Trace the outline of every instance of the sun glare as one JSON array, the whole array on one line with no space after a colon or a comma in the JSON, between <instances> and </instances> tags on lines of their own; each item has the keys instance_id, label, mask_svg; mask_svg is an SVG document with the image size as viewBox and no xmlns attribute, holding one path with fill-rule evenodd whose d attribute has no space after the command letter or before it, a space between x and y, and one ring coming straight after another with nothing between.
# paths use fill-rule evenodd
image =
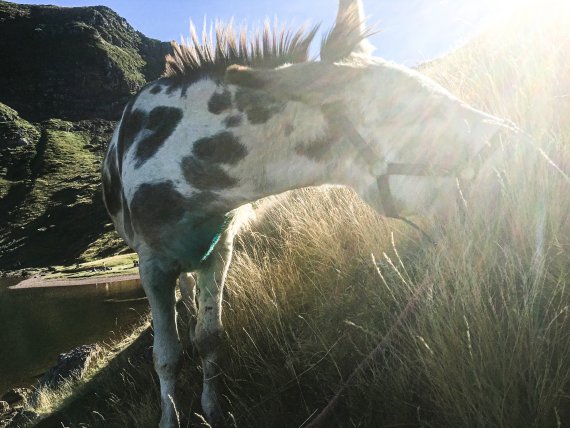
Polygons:
<instances>
[{"instance_id":1,"label":"sun glare","mask_svg":"<svg viewBox=\"0 0 570 428\"><path fill-rule=\"evenodd\" d=\"M479 17L480 30L499 24L508 26L510 22L529 17L533 19L534 23L538 24L545 19L549 19L554 14L569 15L570 11L570 0L480 0L475 7L471 0L464 0L465 8L472 11L474 15ZM466 22L467 25L473 25L473 22Z\"/></svg>"},{"instance_id":2,"label":"sun glare","mask_svg":"<svg viewBox=\"0 0 570 428\"><path fill-rule=\"evenodd\" d=\"M549 14L553 12L568 13L570 10L570 1L566 0L485 0L480 4L492 18L504 20L515 15L530 13L534 13L538 19L545 14Z\"/></svg>"}]
</instances>

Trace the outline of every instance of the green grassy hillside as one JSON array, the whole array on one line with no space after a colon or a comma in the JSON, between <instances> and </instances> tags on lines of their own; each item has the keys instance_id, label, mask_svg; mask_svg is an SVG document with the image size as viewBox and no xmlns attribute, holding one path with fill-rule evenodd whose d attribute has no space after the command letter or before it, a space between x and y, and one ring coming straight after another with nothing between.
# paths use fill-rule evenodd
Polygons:
<instances>
[{"instance_id":1,"label":"green grassy hillside","mask_svg":"<svg viewBox=\"0 0 570 428\"><path fill-rule=\"evenodd\" d=\"M168 44L148 38L136 31L122 18L110 9L104 6L68 8L49 6L23 5L0 1L0 55L2 59L0 85L0 101L12 107L29 120L39 121L54 118L73 120L100 118L115 121L132 93L161 74L165 55L170 49Z\"/></svg>"},{"instance_id":2,"label":"green grassy hillside","mask_svg":"<svg viewBox=\"0 0 570 428\"><path fill-rule=\"evenodd\" d=\"M100 165L114 126L125 103L139 88L162 73L165 55L170 49L168 44L148 38L136 31L122 18L107 7L62 8L54 6L30 6L0 1L0 138L0 270L24 269L89 261L119 252L125 248L112 227L103 207L100 186Z\"/></svg>"},{"instance_id":3,"label":"green grassy hillside","mask_svg":"<svg viewBox=\"0 0 570 428\"><path fill-rule=\"evenodd\" d=\"M4 155L1 162L4 173L0 183L0 250L2 254L0 268L16 268L35 267L89 260L110 254L124 247L114 233L103 206L100 185L100 166L106 141L110 139L114 124L103 120L72 123L54 119L33 125L16 116L9 121L10 126L25 130L14 139L5 134L0 138ZM19 139L24 139L28 144L19 146L12 146Z\"/></svg>"}]
</instances>

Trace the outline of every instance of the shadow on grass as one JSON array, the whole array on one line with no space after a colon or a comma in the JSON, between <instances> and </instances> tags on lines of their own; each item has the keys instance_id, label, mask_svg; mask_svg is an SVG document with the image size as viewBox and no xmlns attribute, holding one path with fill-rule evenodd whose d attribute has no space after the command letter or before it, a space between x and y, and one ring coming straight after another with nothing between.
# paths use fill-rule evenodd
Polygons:
<instances>
[{"instance_id":1,"label":"shadow on grass","mask_svg":"<svg viewBox=\"0 0 570 428\"><path fill-rule=\"evenodd\" d=\"M133 342L123 349L87 382L79 387L59 405L57 409L37 422L34 426L40 428L59 427L63 426L70 427L86 426L93 427L123 427L127 426L148 427L157 427L160 414L160 401L158 379L153 366L152 349L153 332L150 326L143 330ZM195 426L199 421L194 412L201 412L199 399L201 390L202 376L199 370L199 362L191 357L185 352L180 376L179 403L188 403L187 408L180 409L183 422L182 426ZM179 327L180 332L186 331L186 317L183 309L179 307L180 318ZM185 334L180 334L185 350L190 349ZM188 415L192 415L193 420L188 422Z\"/></svg>"}]
</instances>

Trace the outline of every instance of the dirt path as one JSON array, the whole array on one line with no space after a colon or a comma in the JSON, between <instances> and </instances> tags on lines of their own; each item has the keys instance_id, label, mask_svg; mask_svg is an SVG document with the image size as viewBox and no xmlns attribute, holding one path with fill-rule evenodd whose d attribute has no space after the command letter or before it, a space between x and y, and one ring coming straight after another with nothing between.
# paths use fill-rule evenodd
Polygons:
<instances>
[{"instance_id":1,"label":"dirt path","mask_svg":"<svg viewBox=\"0 0 570 428\"><path fill-rule=\"evenodd\" d=\"M114 285L120 283L135 281L140 285L140 277L137 273L132 275L119 275L95 276L87 278L46 279L40 276L35 276L24 280L13 286L8 288L12 290L38 288L64 287L101 285L105 284Z\"/></svg>"}]
</instances>

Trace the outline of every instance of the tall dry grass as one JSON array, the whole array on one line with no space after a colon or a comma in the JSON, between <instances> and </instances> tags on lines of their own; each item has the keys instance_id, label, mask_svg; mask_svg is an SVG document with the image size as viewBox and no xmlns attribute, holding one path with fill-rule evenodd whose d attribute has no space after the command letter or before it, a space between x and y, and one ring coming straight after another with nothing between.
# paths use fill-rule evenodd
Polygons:
<instances>
[{"instance_id":1,"label":"tall dry grass","mask_svg":"<svg viewBox=\"0 0 570 428\"><path fill-rule=\"evenodd\" d=\"M524 143L502 172L501 201L490 218L486 206L470 206L466 220L428 226L438 234L438 244L434 247L402 222L382 219L361 202L351 190L339 188L304 189L259 203L259 220L237 238L236 251L227 282L223 320L228 332L225 373L225 402L237 427L298 427L317 414L371 351L392 332L378 356L348 386L329 426L355 427L400 426L562 427L570 425L570 258L570 190L568 182L550 165L536 148ZM537 6L446 57L423 66L421 70L476 107L515 121L533 136L538 147L566 172L570 165L570 14ZM149 376L145 368L107 383L109 398L95 410L115 426L152 426L159 416L157 392L154 402L148 386L138 395L137 379ZM183 373L185 377L182 393L189 407L181 409L186 414L198 413L201 378L197 360L189 358ZM401 314L412 300L414 309Z\"/></svg>"},{"instance_id":2,"label":"tall dry grass","mask_svg":"<svg viewBox=\"0 0 570 428\"><path fill-rule=\"evenodd\" d=\"M286 197L265 216L263 224L243 237L228 280L228 303L224 320L229 332L232 360L227 387L238 426L300 426L307 417L322 407L353 370L386 335L419 287L428 288L370 369L363 372L358 383L349 387L335 422L340 426L428 425L433 426L562 426L570 421L570 299L568 285L570 266L570 184L542 155L546 154L560 169L570 172L570 32L568 11L537 4L454 53L422 67L422 71L471 104L516 123L532 135L537 147L522 142L502 172L501 202L496 204L493 218L488 218L488 207L469 207L468 219L435 226L441 237L435 248L398 223L384 221L368 211L352 193L346 190L302 190ZM393 249L388 236L393 229L400 230ZM370 257L375 254L381 275L377 273Z\"/></svg>"}]
</instances>

